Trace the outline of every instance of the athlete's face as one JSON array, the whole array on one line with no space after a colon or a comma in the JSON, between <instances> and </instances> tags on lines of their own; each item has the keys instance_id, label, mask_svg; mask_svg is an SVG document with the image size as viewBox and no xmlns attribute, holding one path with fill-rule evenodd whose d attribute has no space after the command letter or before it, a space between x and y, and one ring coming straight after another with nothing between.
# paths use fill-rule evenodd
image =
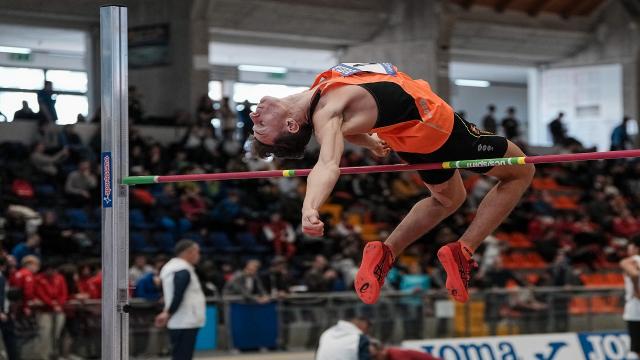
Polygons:
<instances>
[{"instance_id":1,"label":"athlete's face","mask_svg":"<svg viewBox=\"0 0 640 360\"><path fill-rule=\"evenodd\" d=\"M274 144L276 138L285 130L286 126L287 111L279 99L265 95L260 101L257 106L256 110L249 115L254 124L253 129L255 138L259 141L264 144L270 145Z\"/></svg>"}]
</instances>

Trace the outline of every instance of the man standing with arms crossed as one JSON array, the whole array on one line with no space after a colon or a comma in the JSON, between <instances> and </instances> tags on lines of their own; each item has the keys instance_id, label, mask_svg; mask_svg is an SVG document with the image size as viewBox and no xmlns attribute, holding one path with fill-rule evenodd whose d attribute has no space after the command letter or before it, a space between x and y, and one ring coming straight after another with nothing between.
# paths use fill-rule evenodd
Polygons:
<instances>
[{"instance_id":1,"label":"man standing with arms crossed","mask_svg":"<svg viewBox=\"0 0 640 360\"><path fill-rule=\"evenodd\" d=\"M434 93L427 82L413 79L388 63L376 64L340 64L318 75L310 90L280 99L265 96L250 116L254 124L254 152L260 156L301 157L313 132L320 146L319 159L307 179L307 190L302 210L302 225L304 233L320 237L325 229L317 211L329 196L340 174L339 165L345 141L368 148L377 155L384 156L392 149L407 163L422 163L472 159L524 156L523 152L513 143L504 138L481 130L456 115L451 107ZM354 282L356 292L364 303L376 303L387 273L398 255L408 246L458 209L465 202L466 192L458 170L444 169L418 172L431 192L431 196L417 202L385 242L370 242L365 246L362 263ZM530 183L534 172L532 164L514 167L488 167L471 169L499 179L497 185L487 194L478 208L475 218L459 241L444 245L438 252L438 257L447 274L446 288L456 301L466 302L471 271L475 264L471 256L486 237L491 234L513 209Z\"/></svg>"}]
</instances>

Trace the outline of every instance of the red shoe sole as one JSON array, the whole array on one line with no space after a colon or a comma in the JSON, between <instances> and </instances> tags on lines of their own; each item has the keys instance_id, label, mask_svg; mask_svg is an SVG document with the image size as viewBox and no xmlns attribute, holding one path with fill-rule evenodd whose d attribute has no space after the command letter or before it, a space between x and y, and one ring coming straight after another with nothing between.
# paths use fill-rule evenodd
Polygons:
<instances>
[{"instance_id":1,"label":"red shoe sole","mask_svg":"<svg viewBox=\"0 0 640 360\"><path fill-rule=\"evenodd\" d=\"M363 259L354 281L354 286L357 296L366 304L375 304L379 298L380 292L380 286L376 277L373 272L379 261L379 257L375 256L375 252L383 253L382 242L371 242L366 245L363 252Z\"/></svg>"},{"instance_id":2,"label":"red shoe sole","mask_svg":"<svg viewBox=\"0 0 640 360\"><path fill-rule=\"evenodd\" d=\"M442 246L438 251L437 255L447 274L446 287L449 293L457 302L464 303L468 301L469 295L460 276L459 267L450 248L446 246Z\"/></svg>"}]
</instances>

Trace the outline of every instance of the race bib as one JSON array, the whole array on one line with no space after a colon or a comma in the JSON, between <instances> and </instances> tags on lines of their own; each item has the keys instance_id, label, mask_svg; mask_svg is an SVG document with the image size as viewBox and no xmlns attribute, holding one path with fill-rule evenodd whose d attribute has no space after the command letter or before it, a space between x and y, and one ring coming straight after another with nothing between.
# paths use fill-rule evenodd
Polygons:
<instances>
[{"instance_id":1,"label":"race bib","mask_svg":"<svg viewBox=\"0 0 640 360\"><path fill-rule=\"evenodd\" d=\"M362 72L368 72L396 76L396 71L391 63L342 63L330 69L339 73L344 77L350 76Z\"/></svg>"}]
</instances>

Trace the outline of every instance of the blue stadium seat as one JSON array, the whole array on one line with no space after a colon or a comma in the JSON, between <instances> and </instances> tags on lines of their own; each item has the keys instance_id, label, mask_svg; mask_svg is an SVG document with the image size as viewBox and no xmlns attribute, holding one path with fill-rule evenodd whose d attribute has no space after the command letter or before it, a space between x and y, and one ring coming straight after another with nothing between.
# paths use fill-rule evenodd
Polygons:
<instances>
[{"instance_id":1,"label":"blue stadium seat","mask_svg":"<svg viewBox=\"0 0 640 360\"><path fill-rule=\"evenodd\" d=\"M129 214L130 224L136 229L142 230L146 230L154 228L153 224L147 222L145 218L144 213L139 209L131 208Z\"/></svg>"},{"instance_id":2,"label":"blue stadium seat","mask_svg":"<svg viewBox=\"0 0 640 360\"><path fill-rule=\"evenodd\" d=\"M95 222L91 221L88 214L82 209L78 208L69 208L64 211L64 214L67 221L72 228L88 230L92 229L96 229L100 226Z\"/></svg>"},{"instance_id":3,"label":"blue stadium seat","mask_svg":"<svg viewBox=\"0 0 640 360\"><path fill-rule=\"evenodd\" d=\"M192 240L199 244L201 247L205 245L205 242L203 237L200 233L196 232L188 232L181 235L181 239L187 239Z\"/></svg>"},{"instance_id":4,"label":"blue stadium seat","mask_svg":"<svg viewBox=\"0 0 640 360\"><path fill-rule=\"evenodd\" d=\"M256 237L250 232L247 231L237 234L236 239L238 244L242 247L243 251L253 253L259 254L268 252L268 248L263 245L258 243Z\"/></svg>"},{"instance_id":5,"label":"blue stadium seat","mask_svg":"<svg viewBox=\"0 0 640 360\"><path fill-rule=\"evenodd\" d=\"M207 239L209 244L217 251L224 253L237 253L242 249L239 247L234 245L227 234L223 232L212 232Z\"/></svg>"},{"instance_id":6,"label":"blue stadium seat","mask_svg":"<svg viewBox=\"0 0 640 360\"><path fill-rule=\"evenodd\" d=\"M130 247L133 253L154 253L158 251L158 248L150 244L149 243L144 233L135 231L130 233Z\"/></svg>"},{"instance_id":7,"label":"blue stadium seat","mask_svg":"<svg viewBox=\"0 0 640 360\"><path fill-rule=\"evenodd\" d=\"M160 231L161 232L154 232L153 236L154 242L160 249L162 252L172 254L176 243L173 233Z\"/></svg>"},{"instance_id":8,"label":"blue stadium seat","mask_svg":"<svg viewBox=\"0 0 640 360\"><path fill-rule=\"evenodd\" d=\"M35 189L37 196L42 197L52 197L56 195L57 193L56 189L53 185L49 184L38 184L40 185L35 185Z\"/></svg>"}]
</instances>

